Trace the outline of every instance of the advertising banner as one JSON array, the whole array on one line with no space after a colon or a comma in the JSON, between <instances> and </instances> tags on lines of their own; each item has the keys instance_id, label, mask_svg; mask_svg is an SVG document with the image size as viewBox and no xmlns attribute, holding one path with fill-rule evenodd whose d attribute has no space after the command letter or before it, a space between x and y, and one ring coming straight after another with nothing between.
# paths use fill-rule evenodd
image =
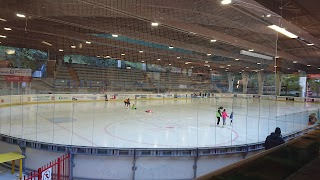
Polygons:
<instances>
[{"instance_id":1,"label":"advertising banner","mask_svg":"<svg viewBox=\"0 0 320 180\"><path fill-rule=\"evenodd\" d=\"M5 76L6 83L7 82L31 82L32 78L28 76L18 76L8 75L10 76Z\"/></svg>"},{"instance_id":2,"label":"advertising banner","mask_svg":"<svg viewBox=\"0 0 320 180\"><path fill-rule=\"evenodd\" d=\"M18 76L22 76L31 77L32 73L32 70L31 69L27 69L13 68L0 68L0 75L4 76L7 75Z\"/></svg>"}]
</instances>

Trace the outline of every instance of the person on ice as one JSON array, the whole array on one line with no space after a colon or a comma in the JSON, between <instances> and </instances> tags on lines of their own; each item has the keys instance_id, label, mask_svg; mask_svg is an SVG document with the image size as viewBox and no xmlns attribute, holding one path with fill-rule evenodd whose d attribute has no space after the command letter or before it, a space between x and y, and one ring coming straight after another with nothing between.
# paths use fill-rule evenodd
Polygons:
<instances>
[{"instance_id":1,"label":"person on ice","mask_svg":"<svg viewBox=\"0 0 320 180\"><path fill-rule=\"evenodd\" d=\"M226 118L229 117L226 111L226 109L224 109L222 113L223 125L224 127L226 124Z\"/></svg>"},{"instance_id":2,"label":"person on ice","mask_svg":"<svg viewBox=\"0 0 320 180\"><path fill-rule=\"evenodd\" d=\"M230 125L234 124L233 123L234 113L232 111L229 118L230 118Z\"/></svg>"},{"instance_id":3,"label":"person on ice","mask_svg":"<svg viewBox=\"0 0 320 180\"><path fill-rule=\"evenodd\" d=\"M217 126L219 126L221 115L222 117L220 107L216 113L217 121Z\"/></svg>"}]
</instances>

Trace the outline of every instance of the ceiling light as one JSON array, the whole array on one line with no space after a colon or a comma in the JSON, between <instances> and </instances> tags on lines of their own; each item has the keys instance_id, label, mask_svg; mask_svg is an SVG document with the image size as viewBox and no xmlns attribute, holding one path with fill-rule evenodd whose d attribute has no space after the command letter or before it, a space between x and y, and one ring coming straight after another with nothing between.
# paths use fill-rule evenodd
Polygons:
<instances>
[{"instance_id":1,"label":"ceiling light","mask_svg":"<svg viewBox=\"0 0 320 180\"><path fill-rule=\"evenodd\" d=\"M278 66L273 66L276 68Z\"/></svg>"},{"instance_id":2,"label":"ceiling light","mask_svg":"<svg viewBox=\"0 0 320 180\"><path fill-rule=\"evenodd\" d=\"M127 67L127 69L131 69L131 67Z\"/></svg>"},{"instance_id":3,"label":"ceiling light","mask_svg":"<svg viewBox=\"0 0 320 180\"><path fill-rule=\"evenodd\" d=\"M142 61L140 62L144 63L144 61Z\"/></svg>"},{"instance_id":4,"label":"ceiling light","mask_svg":"<svg viewBox=\"0 0 320 180\"><path fill-rule=\"evenodd\" d=\"M264 69L261 69L262 72Z\"/></svg>"},{"instance_id":5,"label":"ceiling light","mask_svg":"<svg viewBox=\"0 0 320 180\"><path fill-rule=\"evenodd\" d=\"M318 70L320 70L320 67L318 67Z\"/></svg>"},{"instance_id":6,"label":"ceiling light","mask_svg":"<svg viewBox=\"0 0 320 180\"><path fill-rule=\"evenodd\" d=\"M63 49L59 49L60 52L63 52Z\"/></svg>"},{"instance_id":7,"label":"ceiling light","mask_svg":"<svg viewBox=\"0 0 320 180\"><path fill-rule=\"evenodd\" d=\"M210 52L209 54L208 52L207 56L211 56Z\"/></svg>"},{"instance_id":8,"label":"ceiling light","mask_svg":"<svg viewBox=\"0 0 320 180\"><path fill-rule=\"evenodd\" d=\"M262 63L258 62L257 64L260 65Z\"/></svg>"},{"instance_id":9,"label":"ceiling light","mask_svg":"<svg viewBox=\"0 0 320 180\"><path fill-rule=\"evenodd\" d=\"M120 55L125 56L125 54L123 53Z\"/></svg>"},{"instance_id":10,"label":"ceiling light","mask_svg":"<svg viewBox=\"0 0 320 180\"><path fill-rule=\"evenodd\" d=\"M173 49L174 47L173 46L169 46L169 49Z\"/></svg>"},{"instance_id":11,"label":"ceiling light","mask_svg":"<svg viewBox=\"0 0 320 180\"><path fill-rule=\"evenodd\" d=\"M52 46L52 44L48 42L44 41L40 42L46 45L51 46Z\"/></svg>"},{"instance_id":12,"label":"ceiling light","mask_svg":"<svg viewBox=\"0 0 320 180\"><path fill-rule=\"evenodd\" d=\"M190 64L192 62L185 62L185 64Z\"/></svg>"},{"instance_id":13,"label":"ceiling light","mask_svg":"<svg viewBox=\"0 0 320 180\"><path fill-rule=\"evenodd\" d=\"M5 28L4 29L4 30L11 31L12 29L7 27Z\"/></svg>"},{"instance_id":14,"label":"ceiling light","mask_svg":"<svg viewBox=\"0 0 320 180\"><path fill-rule=\"evenodd\" d=\"M100 56L98 54L96 57L100 58Z\"/></svg>"},{"instance_id":15,"label":"ceiling light","mask_svg":"<svg viewBox=\"0 0 320 180\"><path fill-rule=\"evenodd\" d=\"M217 40L216 39L212 39L212 40L209 41L211 42L216 42Z\"/></svg>"},{"instance_id":16,"label":"ceiling light","mask_svg":"<svg viewBox=\"0 0 320 180\"><path fill-rule=\"evenodd\" d=\"M15 54L15 50L13 49L9 49L5 51L7 52L6 53L9 55Z\"/></svg>"},{"instance_id":17,"label":"ceiling light","mask_svg":"<svg viewBox=\"0 0 320 180\"><path fill-rule=\"evenodd\" d=\"M17 13L16 16L18 17L25 18L26 16L22 14Z\"/></svg>"},{"instance_id":18,"label":"ceiling light","mask_svg":"<svg viewBox=\"0 0 320 180\"><path fill-rule=\"evenodd\" d=\"M248 69L250 67L245 67Z\"/></svg>"},{"instance_id":19,"label":"ceiling light","mask_svg":"<svg viewBox=\"0 0 320 180\"><path fill-rule=\"evenodd\" d=\"M243 69L242 71L244 71Z\"/></svg>"},{"instance_id":20,"label":"ceiling light","mask_svg":"<svg viewBox=\"0 0 320 180\"><path fill-rule=\"evenodd\" d=\"M276 59L281 57L279 57L279 56L275 56Z\"/></svg>"},{"instance_id":21,"label":"ceiling light","mask_svg":"<svg viewBox=\"0 0 320 180\"><path fill-rule=\"evenodd\" d=\"M288 68L286 69L290 70L290 68Z\"/></svg>"},{"instance_id":22,"label":"ceiling light","mask_svg":"<svg viewBox=\"0 0 320 180\"><path fill-rule=\"evenodd\" d=\"M240 50L240 54L253 57L260 58L260 59L273 60L273 57L258 53L252 52L253 50L246 51L244 50Z\"/></svg>"},{"instance_id":23,"label":"ceiling light","mask_svg":"<svg viewBox=\"0 0 320 180\"><path fill-rule=\"evenodd\" d=\"M208 61L205 61L205 63L208 63Z\"/></svg>"},{"instance_id":24,"label":"ceiling light","mask_svg":"<svg viewBox=\"0 0 320 180\"><path fill-rule=\"evenodd\" d=\"M104 57L106 58L110 58L110 56L108 55L106 56Z\"/></svg>"},{"instance_id":25,"label":"ceiling light","mask_svg":"<svg viewBox=\"0 0 320 180\"><path fill-rule=\"evenodd\" d=\"M151 26L156 27L160 24L159 23L153 22L152 21Z\"/></svg>"},{"instance_id":26,"label":"ceiling light","mask_svg":"<svg viewBox=\"0 0 320 180\"><path fill-rule=\"evenodd\" d=\"M72 45L71 48L76 48L76 46Z\"/></svg>"},{"instance_id":27,"label":"ceiling light","mask_svg":"<svg viewBox=\"0 0 320 180\"><path fill-rule=\"evenodd\" d=\"M112 34L112 37L118 37L118 35L116 34Z\"/></svg>"},{"instance_id":28,"label":"ceiling light","mask_svg":"<svg viewBox=\"0 0 320 180\"><path fill-rule=\"evenodd\" d=\"M249 49L248 51L253 52L254 50L253 49Z\"/></svg>"},{"instance_id":29,"label":"ceiling light","mask_svg":"<svg viewBox=\"0 0 320 180\"><path fill-rule=\"evenodd\" d=\"M168 65L171 66L171 64Z\"/></svg>"},{"instance_id":30,"label":"ceiling light","mask_svg":"<svg viewBox=\"0 0 320 180\"><path fill-rule=\"evenodd\" d=\"M6 38L6 36L2 35L0 35L0 38Z\"/></svg>"},{"instance_id":31,"label":"ceiling light","mask_svg":"<svg viewBox=\"0 0 320 180\"><path fill-rule=\"evenodd\" d=\"M310 67L312 65L308 64L307 66Z\"/></svg>"},{"instance_id":32,"label":"ceiling light","mask_svg":"<svg viewBox=\"0 0 320 180\"><path fill-rule=\"evenodd\" d=\"M0 18L0 21L3 21L5 22L8 21L2 18Z\"/></svg>"},{"instance_id":33,"label":"ceiling light","mask_svg":"<svg viewBox=\"0 0 320 180\"><path fill-rule=\"evenodd\" d=\"M158 58L157 60L160 61L162 59Z\"/></svg>"},{"instance_id":34,"label":"ceiling light","mask_svg":"<svg viewBox=\"0 0 320 180\"><path fill-rule=\"evenodd\" d=\"M298 62L297 61L293 61L294 64Z\"/></svg>"},{"instance_id":35,"label":"ceiling light","mask_svg":"<svg viewBox=\"0 0 320 180\"><path fill-rule=\"evenodd\" d=\"M231 0L222 0L221 3L221 4L226 5L231 3L233 1Z\"/></svg>"},{"instance_id":36,"label":"ceiling light","mask_svg":"<svg viewBox=\"0 0 320 180\"><path fill-rule=\"evenodd\" d=\"M286 36L290 38L298 38L298 36L288 31L283 28L280 27L276 25L272 25L268 26L268 27Z\"/></svg>"},{"instance_id":37,"label":"ceiling light","mask_svg":"<svg viewBox=\"0 0 320 180\"><path fill-rule=\"evenodd\" d=\"M239 59L237 58L234 60L239 61Z\"/></svg>"},{"instance_id":38,"label":"ceiling light","mask_svg":"<svg viewBox=\"0 0 320 180\"><path fill-rule=\"evenodd\" d=\"M226 65L230 67L232 65Z\"/></svg>"},{"instance_id":39,"label":"ceiling light","mask_svg":"<svg viewBox=\"0 0 320 180\"><path fill-rule=\"evenodd\" d=\"M267 14L266 17L271 17L271 14Z\"/></svg>"},{"instance_id":40,"label":"ceiling light","mask_svg":"<svg viewBox=\"0 0 320 180\"><path fill-rule=\"evenodd\" d=\"M86 41L86 44L91 44L91 42L90 41Z\"/></svg>"},{"instance_id":41,"label":"ceiling light","mask_svg":"<svg viewBox=\"0 0 320 180\"><path fill-rule=\"evenodd\" d=\"M140 49L139 53L143 53L142 49L141 51Z\"/></svg>"},{"instance_id":42,"label":"ceiling light","mask_svg":"<svg viewBox=\"0 0 320 180\"><path fill-rule=\"evenodd\" d=\"M311 43L306 44L309 46L313 46L315 44Z\"/></svg>"},{"instance_id":43,"label":"ceiling light","mask_svg":"<svg viewBox=\"0 0 320 180\"><path fill-rule=\"evenodd\" d=\"M177 57L177 59L180 59L180 57Z\"/></svg>"}]
</instances>

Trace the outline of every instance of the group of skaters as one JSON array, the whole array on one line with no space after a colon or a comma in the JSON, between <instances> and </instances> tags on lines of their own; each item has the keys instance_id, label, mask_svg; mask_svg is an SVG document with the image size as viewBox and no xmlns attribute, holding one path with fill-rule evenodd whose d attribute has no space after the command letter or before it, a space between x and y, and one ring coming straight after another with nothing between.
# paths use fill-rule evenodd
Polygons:
<instances>
[{"instance_id":1,"label":"group of skaters","mask_svg":"<svg viewBox=\"0 0 320 180\"><path fill-rule=\"evenodd\" d=\"M223 126L221 127L225 127L227 118L228 116L230 120L230 125L233 125L233 120L234 114L235 113L231 112L230 117L227 113L226 109L225 109L221 106L220 106L217 111L216 113L217 121L217 126L219 126L221 118L222 118L223 122Z\"/></svg>"},{"instance_id":2,"label":"group of skaters","mask_svg":"<svg viewBox=\"0 0 320 180\"><path fill-rule=\"evenodd\" d=\"M136 110L137 109L134 103L132 106L130 106L131 102L130 104L130 99L128 98L124 100L124 106L129 109L130 107L132 110Z\"/></svg>"}]
</instances>

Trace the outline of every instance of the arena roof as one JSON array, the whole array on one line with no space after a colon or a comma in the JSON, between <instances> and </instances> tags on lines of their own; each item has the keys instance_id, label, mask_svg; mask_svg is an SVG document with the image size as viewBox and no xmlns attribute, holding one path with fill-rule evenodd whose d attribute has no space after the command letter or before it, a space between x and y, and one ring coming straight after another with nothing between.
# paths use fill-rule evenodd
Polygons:
<instances>
[{"instance_id":1,"label":"arena roof","mask_svg":"<svg viewBox=\"0 0 320 180\"><path fill-rule=\"evenodd\" d=\"M301 70L311 73L317 73L320 66L319 59L319 15L316 6L316 0L306 2L301 0L234 0L228 5L222 5L220 0L90 0L0 0L0 40L2 45L37 49L49 52L50 59L61 59L64 54L78 54L88 56L96 56L106 59L110 58L123 59L134 62L142 62L165 65L170 65L183 68L193 68L195 72L203 73L211 70L222 72L229 71L233 72L250 71L272 71L276 69L286 72L294 72ZM299 37L291 39L269 28L273 24L280 26ZM248 50L255 50L251 56L245 55L241 52L252 53ZM273 61L261 57L262 55L272 57Z\"/></svg>"}]
</instances>

